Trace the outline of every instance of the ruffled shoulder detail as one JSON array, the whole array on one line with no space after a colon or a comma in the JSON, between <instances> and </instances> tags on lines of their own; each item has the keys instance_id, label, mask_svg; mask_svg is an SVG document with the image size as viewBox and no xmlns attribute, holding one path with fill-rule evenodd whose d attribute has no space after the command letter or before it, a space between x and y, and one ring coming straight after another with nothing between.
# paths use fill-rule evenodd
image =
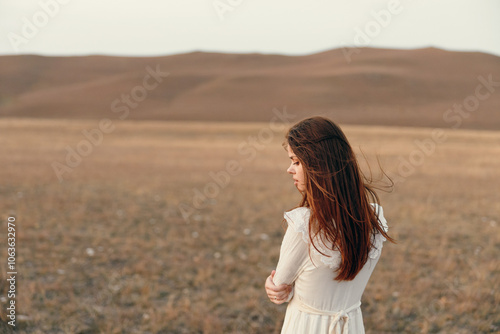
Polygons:
<instances>
[{"instance_id":1,"label":"ruffled shoulder detail","mask_svg":"<svg viewBox=\"0 0 500 334\"><path fill-rule=\"evenodd\" d=\"M375 259L380 256L383 245L383 243L387 240L382 234L378 233L374 236L373 237L372 242L373 246L371 250L370 251L369 256L371 259ZM384 231L387 232L388 230L388 225L386 220L383 214L383 209L379 204L375 203L371 203L375 210L376 215L378 216L379 222L379 223Z\"/></svg>"},{"instance_id":2,"label":"ruffled shoulder detail","mask_svg":"<svg viewBox=\"0 0 500 334\"><path fill-rule=\"evenodd\" d=\"M302 240L308 244L310 243L309 232L310 209L305 207L300 207L284 213L284 217L290 227L296 232L302 234ZM335 270L340 265L341 259L340 251L332 250L331 245L325 245L324 241L319 239L319 236L316 236L314 242L316 248L311 246L311 251L320 259L322 263ZM372 240L373 248L370 250L369 257L374 260L380 256L383 244L387 239L379 233L377 233ZM388 232L388 227L387 222L383 214L383 208L376 203L371 203L379 220L379 222L385 232Z\"/></svg>"},{"instance_id":3,"label":"ruffled shoulder detail","mask_svg":"<svg viewBox=\"0 0 500 334\"><path fill-rule=\"evenodd\" d=\"M306 207L299 207L284 213L284 217L289 225L297 232L303 232L303 230L308 230L308 226L310 217L310 209Z\"/></svg>"},{"instance_id":4,"label":"ruffled shoulder detail","mask_svg":"<svg viewBox=\"0 0 500 334\"><path fill-rule=\"evenodd\" d=\"M299 207L283 214L288 224L295 232L302 234L303 241L310 245L309 230L310 209L305 207ZM341 256L339 252L331 249L333 247L326 247L323 240L319 240L319 236L315 236L314 243L316 248L311 245L310 250L316 257L320 259L322 263L335 270L339 265L341 261Z\"/></svg>"}]
</instances>

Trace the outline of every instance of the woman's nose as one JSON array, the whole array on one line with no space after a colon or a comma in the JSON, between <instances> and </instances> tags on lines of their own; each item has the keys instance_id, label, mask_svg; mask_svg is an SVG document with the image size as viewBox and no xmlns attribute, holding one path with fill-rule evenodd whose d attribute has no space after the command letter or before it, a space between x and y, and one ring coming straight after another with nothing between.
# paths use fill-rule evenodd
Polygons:
<instances>
[{"instance_id":1,"label":"woman's nose","mask_svg":"<svg viewBox=\"0 0 500 334\"><path fill-rule=\"evenodd\" d=\"M294 174L293 166L290 166L287 170L288 173L290 174Z\"/></svg>"}]
</instances>

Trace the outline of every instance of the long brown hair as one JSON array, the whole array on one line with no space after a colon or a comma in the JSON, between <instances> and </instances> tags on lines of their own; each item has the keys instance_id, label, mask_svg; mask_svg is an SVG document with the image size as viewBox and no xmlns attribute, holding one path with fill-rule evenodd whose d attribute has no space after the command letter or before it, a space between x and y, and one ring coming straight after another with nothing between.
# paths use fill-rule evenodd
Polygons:
<instances>
[{"instance_id":1,"label":"long brown hair","mask_svg":"<svg viewBox=\"0 0 500 334\"><path fill-rule=\"evenodd\" d=\"M375 190L379 188L372 185L372 178L368 179L361 171L355 155L345 135L338 125L326 118L317 116L305 119L292 126L286 134L284 146L289 145L299 161L303 165L305 188L301 202L299 206L310 208L309 236L312 245L323 255L314 242L315 237L319 236L320 240L329 241L334 249L340 251L341 260L335 280L344 281L353 280L367 261L372 247L373 236L377 233L381 233L388 241L395 242L383 229L380 225L377 216L370 203L381 203ZM393 186L391 179L384 173L389 180Z\"/></svg>"}]
</instances>

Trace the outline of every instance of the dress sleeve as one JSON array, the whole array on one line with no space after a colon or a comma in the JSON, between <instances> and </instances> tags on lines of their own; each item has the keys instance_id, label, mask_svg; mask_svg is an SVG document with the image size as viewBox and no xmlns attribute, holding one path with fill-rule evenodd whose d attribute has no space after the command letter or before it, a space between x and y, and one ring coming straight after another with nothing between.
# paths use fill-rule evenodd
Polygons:
<instances>
[{"instance_id":1,"label":"dress sleeve","mask_svg":"<svg viewBox=\"0 0 500 334\"><path fill-rule=\"evenodd\" d=\"M378 233L376 235L372 237L372 242L373 246L371 250L370 251L369 256L371 259L375 259L381 255L381 251L383 247L383 243L387 240L386 239L382 234ZM389 231L388 230L388 226L386 218L384 216L383 210L382 206L379 205L375 203L372 203L379 220L379 223L385 232Z\"/></svg>"},{"instance_id":2,"label":"dress sleeve","mask_svg":"<svg viewBox=\"0 0 500 334\"><path fill-rule=\"evenodd\" d=\"M303 225L304 221L290 221L291 217L286 214L284 215L288 222L288 227L281 246L279 260L273 281L275 285L288 284L293 284L302 271L307 259L309 255L309 248L308 244L304 239L304 234L297 228L297 224Z\"/></svg>"}]
</instances>

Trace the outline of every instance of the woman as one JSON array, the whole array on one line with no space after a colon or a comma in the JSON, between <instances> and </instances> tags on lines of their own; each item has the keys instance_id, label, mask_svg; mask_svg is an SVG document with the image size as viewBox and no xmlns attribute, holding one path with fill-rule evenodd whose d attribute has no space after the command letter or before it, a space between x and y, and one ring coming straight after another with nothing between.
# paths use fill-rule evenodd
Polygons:
<instances>
[{"instance_id":1,"label":"woman","mask_svg":"<svg viewBox=\"0 0 500 334\"><path fill-rule=\"evenodd\" d=\"M388 239L393 242L387 233L387 226L377 194L361 172L354 153L341 129L331 120L321 117L312 117L299 122L288 131L284 145L292 162L287 172L292 175L295 185L303 197L299 207L284 214L288 227L283 240L277 267L266 280L265 286L268 297L275 305L289 301L281 333L305 333L309 334L330 333L365 333L360 307L362 294L371 274L379 259L383 242Z\"/></svg>"}]
</instances>

